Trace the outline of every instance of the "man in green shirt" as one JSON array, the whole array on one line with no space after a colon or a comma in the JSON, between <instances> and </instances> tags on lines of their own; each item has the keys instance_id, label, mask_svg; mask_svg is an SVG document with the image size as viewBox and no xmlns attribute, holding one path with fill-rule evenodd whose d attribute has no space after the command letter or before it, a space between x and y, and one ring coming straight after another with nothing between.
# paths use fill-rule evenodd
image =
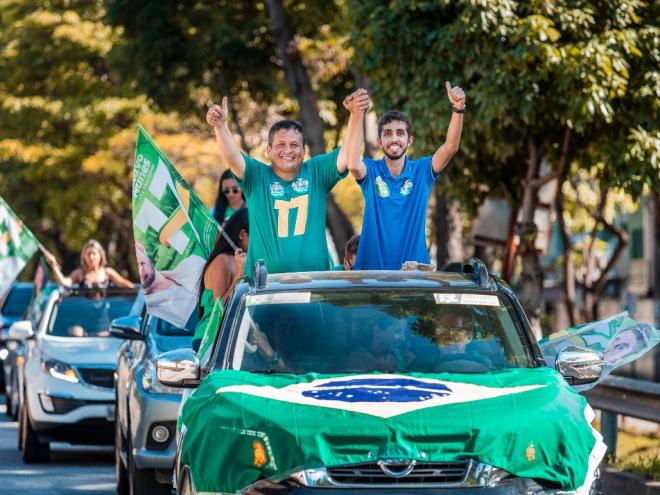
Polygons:
<instances>
[{"instance_id":1,"label":"man in green shirt","mask_svg":"<svg viewBox=\"0 0 660 495\"><path fill-rule=\"evenodd\" d=\"M325 232L326 206L327 194L341 178L346 177L348 161L358 161L363 138L362 131L362 119L370 103L366 90L360 89L346 98L346 106L350 112L347 130L340 148L304 161L305 140L303 127L297 121L285 120L276 122L269 130L267 152L271 164L267 165L240 152L228 127L227 97L223 97L221 105L212 105L207 114L207 122L213 127L220 154L239 183L248 203L250 234L245 273L249 273L257 259L264 258L270 273L326 270L330 269Z\"/></svg>"}]
</instances>

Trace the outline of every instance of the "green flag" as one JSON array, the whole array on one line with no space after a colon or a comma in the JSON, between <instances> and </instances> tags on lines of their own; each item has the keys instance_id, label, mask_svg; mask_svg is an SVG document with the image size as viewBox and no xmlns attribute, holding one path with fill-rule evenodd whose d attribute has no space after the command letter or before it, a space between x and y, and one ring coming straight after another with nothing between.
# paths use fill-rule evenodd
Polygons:
<instances>
[{"instance_id":1,"label":"green flag","mask_svg":"<svg viewBox=\"0 0 660 495\"><path fill-rule=\"evenodd\" d=\"M11 209L5 201L0 196L0 298L9 287L38 248L39 243L34 235L21 221Z\"/></svg>"},{"instance_id":2,"label":"green flag","mask_svg":"<svg viewBox=\"0 0 660 495\"><path fill-rule=\"evenodd\" d=\"M138 133L134 166L132 203L134 236L139 273L145 296L145 302L150 313L183 328L197 305L200 279L204 265L213 247L218 230L218 225L201 201L142 127L138 125Z\"/></svg>"},{"instance_id":3,"label":"green flag","mask_svg":"<svg viewBox=\"0 0 660 495\"><path fill-rule=\"evenodd\" d=\"M217 371L209 374L182 407L179 426L182 436L181 463L190 466L197 492L234 493L261 479L281 479L306 468L329 467L360 463L373 463L380 459L398 459L432 463L472 459L501 468L516 476L544 480L565 490L586 495L594 478L594 472L606 451L601 435L589 425L594 416L584 397L573 391L560 374L548 368L522 368L475 374L433 373L334 375L308 374L262 374L233 370Z\"/></svg>"}]
</instances>

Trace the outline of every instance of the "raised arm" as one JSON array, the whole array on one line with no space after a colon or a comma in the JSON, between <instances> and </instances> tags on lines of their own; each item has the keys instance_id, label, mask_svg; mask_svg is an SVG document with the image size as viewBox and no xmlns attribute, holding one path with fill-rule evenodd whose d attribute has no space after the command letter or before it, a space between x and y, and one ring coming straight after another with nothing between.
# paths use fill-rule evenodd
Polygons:
<instances>
[{"instance_id":1,"label":"raised arm","mask_svg":"<svg viewBox=\"0 0 660 495\"><path fill-rule=\"evenodd\" d=\"M222 98L221 106L214 104L208 110L206 118L208 123L213 127L219 151L221 156L237 179L242 180L245 172L245 162L235 141L228 127L228 117L227 96Z\"/></svg>"},{"instance_id":2,"label":"raised arm","mask_svg":"<svg viewBox=\"0 0 660 495\"><path fill-rule=\"evenodd\" d=\"M432 158L432 164L433 172L437 174L444 169L454 154L458 151L461 137L463 120L463 113L460 111L465 109L465 95L463 91L459 86L452 88L450 83L446 82L447 95L452 107L452 115L445 143L437 149Z\"/></svg>"},{"instance_id":3,"label":"raised arm","mask_svg":"<svg viewBox=\"0 0 660 495\"><path fill-rule=\"evenodd\" d=\"M337 159L337 169L339 173L343 173L347 168L356 179L362 179L366 174L366 167L360 157L360 154L363 143L363 125L364 115L371 105L367 91L363 89L359 89L344 99L343 105L350 113L347 130L342 141L342 146Z\"/></svg>"},{"instance_id":4,"label":"raised arm","mask_svg":"<svg viewBox=\"0 0 660 495\"><path fill-rule=\"evenodd\" d=\"M119 287L134 288L134 283L120 275L117 271L112 268L106 267L106 272L110 281L114 284Z\"/></svg>"},{"instance_id":5,"label":"raised arm","mask_svg":"<svg viewBox=\"0 0 660 495\"><path fill-rule=\"evenodd\" d=\"M47 265L51 268L53 279L60 285L66 287L70 287L73 283L72 276L65 276L62 272L58 262L55 256L50 252L44 248L41 248L42 253Z\"/></svg>"}]
</instances>

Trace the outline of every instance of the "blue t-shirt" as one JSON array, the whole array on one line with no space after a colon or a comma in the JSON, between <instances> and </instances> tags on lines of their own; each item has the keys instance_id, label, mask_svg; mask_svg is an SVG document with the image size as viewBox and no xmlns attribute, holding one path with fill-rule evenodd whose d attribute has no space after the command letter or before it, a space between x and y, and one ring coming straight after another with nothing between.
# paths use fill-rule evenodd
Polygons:
<instances>
[{"instance_id":1,"label":"blue t-shirt","mask_svg":"<svg viewBox=\"0 0 660 495\"><path fill-rule=\"evenodd\" d=\"M428 198L433 184L439 176L433 173L431 155L417 160L406 159L403 171L398 177L392 177L384 160L363 159L367 169L365 177L358 182L362 190L365 201L365 208L361 236L354 269L389 269L398 270L405 261L416 261L422 263L430 263L425 234L425 224Z\"/></svg>"}]
</instances>

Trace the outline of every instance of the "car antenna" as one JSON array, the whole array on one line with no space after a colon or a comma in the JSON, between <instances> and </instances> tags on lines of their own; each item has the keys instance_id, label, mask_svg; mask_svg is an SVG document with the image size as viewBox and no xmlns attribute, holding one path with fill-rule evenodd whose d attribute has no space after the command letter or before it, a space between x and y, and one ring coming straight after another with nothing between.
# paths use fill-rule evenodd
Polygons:
<instances>
[{"instance_id":1,"label":"car antenna","mask_svg":"<svg viewBox=\"0 0 660 495\"><path fill-rule=\"evenodd\" d=\"M266 288L267 282L267 278L268 274L266 265L265 260L260 259L255 262L252 272L252 275L249 281L250 288L250 292L253 293L258 289Z\"/></svg>"},{"instance_id":2,"label":"car antenna","mask_svg":"<svg viewBox=\"0 0 660 495\"><path fill-rule=\"evenodd\" d=\"M473 278L481 288L491 288L490 276L485 263L477 257L471 257L463 261L461 269L463 274L471 274Z\"/></svg>"}]
</instances>

